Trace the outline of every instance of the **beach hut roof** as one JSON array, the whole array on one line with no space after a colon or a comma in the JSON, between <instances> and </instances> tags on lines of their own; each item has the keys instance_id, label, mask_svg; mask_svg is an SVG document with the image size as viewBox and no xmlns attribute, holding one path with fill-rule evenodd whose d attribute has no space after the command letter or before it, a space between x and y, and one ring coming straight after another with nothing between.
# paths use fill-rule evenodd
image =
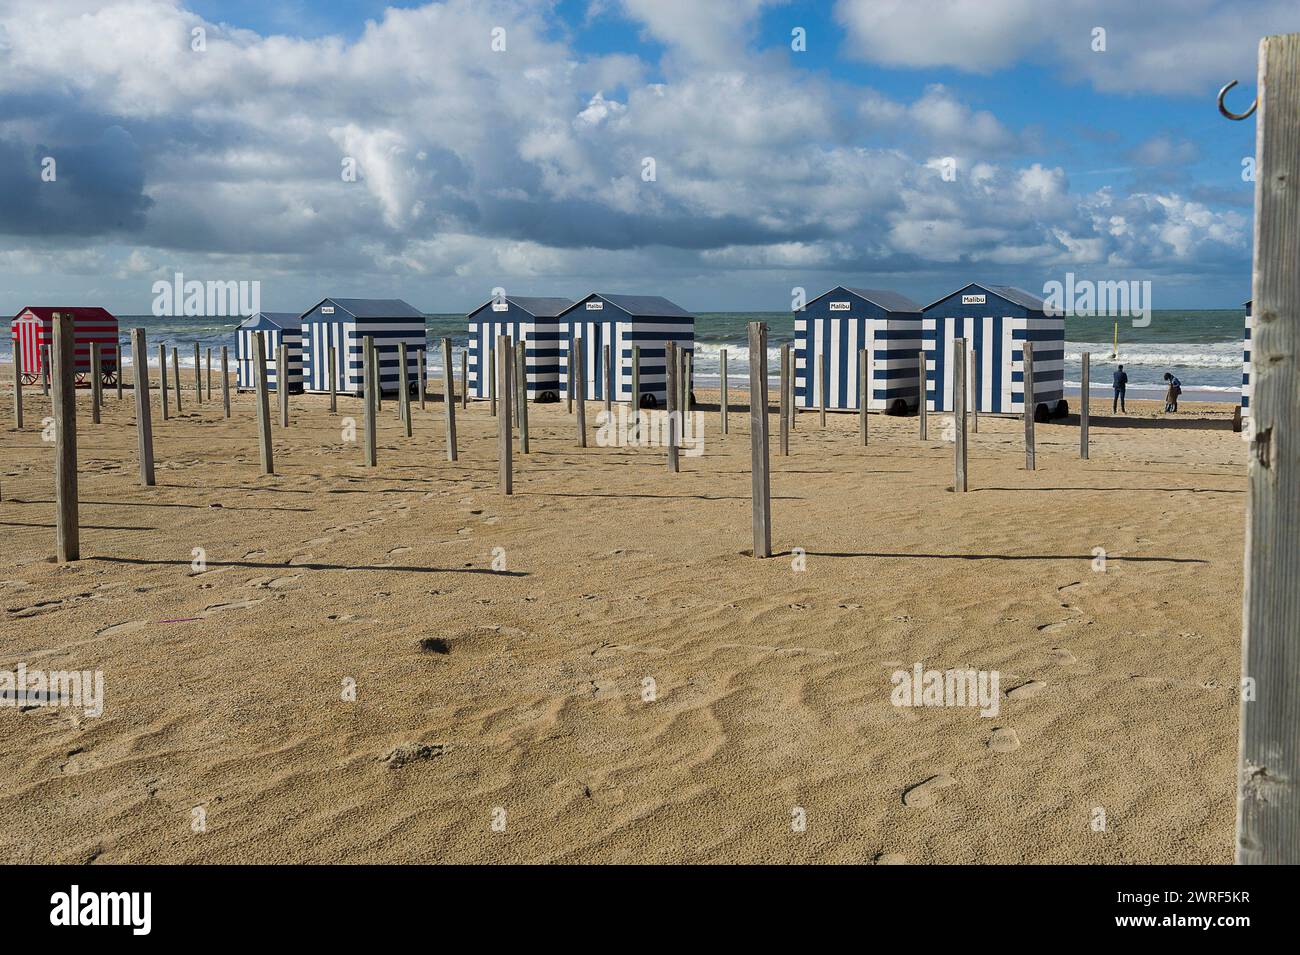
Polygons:
<instances>
[{"instance_id":1,"label":"beach hut roof","mask_svg":"<svg viewBox=\"0 0 1300 955\"><path fill-rule=\"evenodd\" d=\"M23 309L17 315L21 315L30 312L43 321L53 321L54 312L73 314L74 320L107 321L116 321L115 315L100 307L31 306Z\"/></svg>"},{"instance_id":2,"label":"beach hut roof","mask_svg":"<svg viewBox=\"0 0 1300 955\"><path fill-rule=\"evenodd\" d=\"M302 320L301 315L297 313L260 311L241 323L241 327L252 327L264 321L269 322L280 328L289 330L300 329Z\"/></svg>"},{"instance_id":3,"label":"beach hut roof","mask_svg":"<svg viewBox=\"0 0 1300 955\"><path fill-rule=\"evenodd\" d=\"M574 309L594 297L607 301L634 317L656 317L693 318L693 315L662 296L610 294L592 292L570 305L564 312Z\"/></svg>"},{"instance_id":4,"label":"beach hut roof","mask_svg":"<svg viewBox=\"0 0 1300 955\"><path fill-rule=\"evenodd\" d=\"M424 318L423 314L401 299L329 298L324 299L307 312L313 311L322 304L331 303L356 318Z\"/></svg>"},{"instance_id":5,"label":"beach hut roof","mask_svg":"<svg viewBox=\"0 0 1300 955\"><path fill-rule=\"evenodd\" d=\"M513 304L534 317L541 318L553 318L558 316L573 304L570 299L558 297L520 296L505 296L505 300ZM474 314L498 300L492 298L472 310L470 314Z\"/></svg>"},{"instance_id":6,"label":"beach hut roof","mask_svg":"<svg viewBox=\"0 0 1300 955\"><path fill-rule=\"evenodd\" d=\"M1042 311L1046 308L1046 303L1040 298L1020 288L1011 286L987 285L976 283L971 283L962 288L945 295L926 306L923 310L927 310L938 304L970 288L977 288L1001 297L1014 304L1031 310Z\"/></svg>"},{"instance_id":7,"label":"beach hut roof","mask_svg":"<svg viewBox=\"0 0 1300 955\"><path fill-rule=\"evenodd\" d=\"M814 302L839 290L843 290L868 301L889 312L919 312L923 309L920 304L901 294L888 290L861 288L840 285L812 299Z\"/></svg>"}]
</instances>

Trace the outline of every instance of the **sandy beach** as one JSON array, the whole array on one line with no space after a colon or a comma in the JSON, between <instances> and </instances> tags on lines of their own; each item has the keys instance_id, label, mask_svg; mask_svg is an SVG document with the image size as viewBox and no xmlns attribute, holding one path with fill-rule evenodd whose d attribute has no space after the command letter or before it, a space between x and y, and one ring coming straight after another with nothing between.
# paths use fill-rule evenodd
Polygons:
<instances>
[{"instance_id":1,"label":"sandy beach","mask_svg":"<svg viewBox=\"0 0 1300 955\"><path fill-rule=\"evenodd\" d=\"M1081 462L1073 423L1038 424L1038 470L1025 471L1021 420L983 416L970 440L970 493L952 494L952 449L932 413L929 441L918 440L916 418L870 417L870 446L859 446L856 415L799 415L789 457L772 456L773 559L751 558L749 418L738 401L721 436L715 393L702 393L705 451L668 474L662 449L596 447L597 402L587 404L591 447L580 449L564 405L530 405L531 454L517 454L513 497L496 489L496 424L483 401L458 414L460 461L446 461L441 401L416 410L410 440L385 401L376 469L363 467L361 445L343 440L344 417L361 418L360 400L294 395L291 427L273 421L276 475L259 474L253 396L239 393L226 421L219 400L195 404L188 379L183 411L165 423L153 407L158 487L139 486L132 397L106 397L103 424L91 425L88 392L79 394L81 562L54 564L52 446L40 437L49 399L25 390L26 430L16 431L9 386L0 411L0 668L102 670L104 714L52 707L0 707L0 860L7 862L584 862L1231 863L1235 801L1246 443L1227 428L1231 405L1190 404L1165 428L1155 402L1132 402L1125 422L1093 416L1091 460ZM999 672L999 712L893 705L891 674L918 665Z\"/></svg>"}]
</instances>

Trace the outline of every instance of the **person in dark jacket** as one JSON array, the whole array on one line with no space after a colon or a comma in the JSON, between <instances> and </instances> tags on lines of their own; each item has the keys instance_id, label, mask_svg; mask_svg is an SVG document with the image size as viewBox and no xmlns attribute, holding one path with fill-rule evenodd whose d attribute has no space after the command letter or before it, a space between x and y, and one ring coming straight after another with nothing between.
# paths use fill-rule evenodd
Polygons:
<instances>
[{"instance_id":1,"label":"person in dark jacket","mask_svg":"<svg viewBox=\"0 0 1300 955\"><path fill-rule=\"evenodd\" d=\"M1165 410L1167 412L1177 412L1178 397L1181 395L1181 381L1170 373L1165 373L1163 377L1168 386Z\"/></svg>"},{"instance_id":2,"label":"person in dark jacket","mask_svg":"<svg viewBox=\"0 0 1300 955\"><path fill-rule=\"evenodd\" d=\"M1112 412L1113 414L1118 409L1121 413L1126 413L1125 402L1126 387L1128 378L1123 365L1119 365L1117 369L1113 373L1113 388L1114 394Z\"/></svg>"}]
</instances>

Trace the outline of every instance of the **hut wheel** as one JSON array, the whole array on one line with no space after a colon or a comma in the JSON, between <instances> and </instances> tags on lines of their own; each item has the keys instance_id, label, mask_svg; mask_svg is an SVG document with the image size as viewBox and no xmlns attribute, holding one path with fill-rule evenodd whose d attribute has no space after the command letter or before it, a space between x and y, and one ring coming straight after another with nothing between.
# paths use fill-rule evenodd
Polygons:
<instances>
[{"instance_id":1,"label":"hut wheel","mask_svg":"<svg viewBox=\"0 0 1300 955\"><path fill-rule=\"evenodd\" d=\"M38 376L33 373L24 372L21 377L22 384L27 385L32 385L38 382Z\"/></svg>"},{"instance_id":2,"label":"hut wheel","mask_svg":"<svg viewBox=\"0 0 1300 955\"><path fill-rule=\"evenodd\" d=\"M653 409L658 408L658 403L656 397L652 394L642 394L640 403L640 407L644 408Z\"/></svg>"}]
</instances>

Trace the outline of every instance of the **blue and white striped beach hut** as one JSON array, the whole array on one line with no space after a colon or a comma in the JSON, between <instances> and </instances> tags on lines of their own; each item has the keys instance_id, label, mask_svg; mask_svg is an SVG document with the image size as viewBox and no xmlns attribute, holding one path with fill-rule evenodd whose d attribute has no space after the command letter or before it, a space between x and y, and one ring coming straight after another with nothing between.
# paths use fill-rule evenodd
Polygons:
<instances>
[{"instance_id":1,"label":"blue and white striped beach hut","mask_svg":"<svg viewBox=\"0 0 1300 955\"><path fill-rule=\"evenodd\" d=\"M362 358L363 338L372 336L379 358L381 392L397 394L399 387L399 343L407 344L407 379L413 389L418 385L419 350L426 348L426 328L424 315L409 304L399 299L326 298L302 315L302 333L304 349L304 372L307 391L320 393L330 391L329 347L336 348L338 369L336 387L339 393L361 394L364 384Z\"/></svg>"},{"instance_id":2,"label":"blue and white striped beach hut","mask_svg":"<svg viewBox=\"0 0 1300 955\"><path fill-rule=\"evenodd\" d=\"M858 355L861 348L869 351L868 409L903 413L918 406L920 391L918 360L922 337L921 305L893 291L838 286L808 302L795 316L795 408L809 409L821 407L821 366L827 369L827 410L847 410L860 408Z\"/></svg>"},{"instance_id":3,"label":"blue and white striped beach hut","mask_svg":"<svg viewBox=\"0 0 1300 955\"><path fill-rule=\"evenodd\" d=\"M1016 287L970 284L923 308L923 339L927 360L927 409L938 412L953 410L952 342L957 338L966 338L968 357L974 348L977 359L967 379L979 412L1011 414L1023 413L1025 405L1023 343L1031 340L1034 348L1034 401L1036 417L1064 415L1068 410L1063 394L1064 366L1064 316L1047 314L1044 300Z\"/></svg>"},{"instance_id":4,"label":"blue and white striped beach hut","mask_svg":"<svg viewBox=\"0 0 1300 955\"><path fill-rule=\"evenodd\" d=\"M1244 303L1245 316L1243 354L1243 366L1241 396L1241 412L1243 417L1248 417L1250 413L1250 401L1252 392L1251 379L1252 300Z\"/></svg>"},{"instance_id":5,"label":"blue and white striped beach hut","mask_svg":"<svg viewBox=\"0 0 1300 955\"><path fill-rule=\"evenodd\" d=\"M561 334L558 316L573 303L571 298L504 296L490 300L468 314L468 392L471 398L485 399L490 397L490 374L498 335L508 335L514 343L524 342L526 350L527 396L533 400L558 400L560 393Z\"/></svg>"},{"instance_id":6,"label":"blue and white striped beach hut","mask_svg":"<svg viewBox=\"0 0 1300 955\"><path fill-rule=\"evenodd\" d=\"M574 394L584 394L588 400L604 399L606 385L603 364L603 346L611 345L611 359L614 366L614 393L611 400L631 402L633 346L639 346L641 404L662 407L666 401L666 344L670 341L687 350L694 349L694 316L661 296L592 293L574 303L560 315L561 352L559 369L561 391L568 390L568 353L577 347L583 347L585 388Z\"/></svg>"},{"instance_id":7,"label":"blue and white striped beach hut","mask_svg":"<svg viewBox=\"0 0 1300 955\"><path fill-rule=\"evenodd\" d=\"M303 386L303 356L301 326L301 317L296 313L262 311L251 316L237 326L237 389L256 389L255 340L259 335L263 338L267 371L268 390L278 390L282 371L278 368L279 348L282 343L286 346L286 378L290 392L301 391Z\"/></svg>"}]
</instances>

